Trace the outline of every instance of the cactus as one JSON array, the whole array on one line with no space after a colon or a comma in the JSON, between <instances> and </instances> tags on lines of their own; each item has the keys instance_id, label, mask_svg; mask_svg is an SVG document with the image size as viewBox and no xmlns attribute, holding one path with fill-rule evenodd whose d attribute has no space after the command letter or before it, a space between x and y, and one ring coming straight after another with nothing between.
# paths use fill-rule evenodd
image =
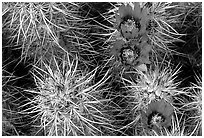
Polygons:
<instances>
[{"instance_id":1,"label":"cactus","mask_svg":"<svg viewBox=\"0 0 204 138\"><path fill-rule=\"evenodd\" d=\"M35 68L36 73L34 73L34 77L37 85L37 90L26 91L37 95L27 103L33 105L28 109L23 110L22 113L32 114L36 113L34 119L39 119L40 123L40 129L43 129L45 135L65 136L70 135L104 135L104 131L112 131L112 127L110 117L106 115L105 109L108 105L109 99L102 99L102 95L106 90L102 88L104 82L109 78L106 73L104 77L98 82L94 83L94 77L97 69L90 72L84 72L79 68L78 61L70 59L69 56L65 56L65 58L60 60L54 59L56 66L52 67L46 64L45 63L46 70L36 67Z\"/></svg>"}]
</instances>

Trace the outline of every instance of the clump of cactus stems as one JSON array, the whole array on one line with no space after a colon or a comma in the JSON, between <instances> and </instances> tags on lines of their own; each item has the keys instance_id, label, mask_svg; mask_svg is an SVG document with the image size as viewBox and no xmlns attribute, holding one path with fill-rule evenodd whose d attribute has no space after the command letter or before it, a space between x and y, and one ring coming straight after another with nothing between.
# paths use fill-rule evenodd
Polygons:
<instances>
[{"instance_id":1,"label":"clump of cactus stems","mask_svg":"<svg viewBox=\"0 0 204 138\"><path fill-rule=\"evenodd\" d=\"M161 66L163 62L159 65L152 65L149 60L150 52L153 60L158 59L163 60L163 56L168 56L172 53L182 55L182 54L173 50L172 48L175 48L173 44L175 42L184 42L179 38L185 35L179 33L172 27L180 21L178 21L182 16L182 14L176 15L172 12L180 6L176 3L160 3L155 2L151 3L125 3L117 4L113 5L111 9L106 13L101 13L102 17L113 26L109 26L103 25L99 23L100 28L104 28L104 32L103 30L102 33L92 34L94 35L103 36L107 38L102 46L103 50L108 53L105 58L107 58L107 63L109 62L114 71L113 72L122 76L121 74L129 72L132 76L133 80L125 78L122 79L132 85L126 87L132 89L137 89L133 96L128 95L135 98L135 104L134 108L135 113L142 108L147 108L149 104L153 101L158 98L163 99L166 101L174 108L175 112L180 112L179 107L183 105L185 101L181 95L185 95L187 93L183 89L179 89L180 82L175 82L175 77L176 79L180 68L172 69L169 61L166 65ZM143 53L143 57L147 57L139 64L143 66L139 68L138 64L135 64L140 56L141 50L145 51L145 46L150 48L144 55ZM143 45L141 49L137 50L139 49L133 45L134 41L137 41L140 47L139 41L142 41ZM140 95L138 91L146 91L142 89L146 89L153 92ZM147 72L146 64L150 64L150 68ZM143 105L143 101L148 102ZM137 115L135 123L139 117ZM134 71L135 67L137 71ZM138 69L140 70L138 73Z\"/></svg>"},{"instance_id":2,"label":"clump of cactus stems","mask_svg":"<svg viewBox=\"0 0 204 138\"><path fill-rule=\"evenodd\" d=\"M94 79L97 68L94 70L89 72L85 72L79 68L77 59L72 59L67 55L64 59L58 60L54 57L53 59L56 63L54 67L45 64L46 69L35 67L35 71L34 76L37 87L37 90L27 90L26 92L32 93L36 96L32 99L27 104L32 105L29 109L22 110L22 113L30 115L33 115L33 119L34 123L37 119L40 122L38 127L41 132L43 129L44 135L58 136L79 135L83 135L87 136L92 135L104 135L113 133L114 128L111 124L112 120L110 115L108 115L105 109L109 106L109 99L103 99L102 96L105 91L106 93L106 88L103 88L103 83L109 79L107 72L101 80L95 83L94 84ZM26 104L21 106L26 106Z\"/></svg>"},{"instance_id":3,"label":"clump of cactus stems","mask_svg":"<svg viewBox=\"0 0 204 138\"><path fill-rule=\"evenodd\" d=\"M173 2L143 2L105 3L100 9L91 6L99 4L60 2L2 2L2 33L7 43L3 42L3 52L2 93L3 135L33 135L56 136L85 136L130 135L139 136L143 135L154 136L183 136L202 135L202 83L201 75L196 77L196 83L186 87L179 74L187 62L200 70L201 65L200 54L202 47L201 37L202 31L202 3L190 2L181 3ZM33 67L30 71L32 75L33 83L24 88L25 84L21 84L17 81L25 76L19 76L15 67L22 63L26 63L32 61L31 66ZM171 60L172 59L189 59L189 61Z\"/></svg>"}]
</instances>

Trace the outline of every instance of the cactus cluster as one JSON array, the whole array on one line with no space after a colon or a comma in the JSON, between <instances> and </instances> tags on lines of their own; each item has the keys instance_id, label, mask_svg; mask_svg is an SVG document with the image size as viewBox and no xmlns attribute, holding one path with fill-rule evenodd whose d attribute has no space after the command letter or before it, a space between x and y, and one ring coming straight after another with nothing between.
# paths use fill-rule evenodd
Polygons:
<instances>
[{"instance_id":1,"label":"cactus cluster","mask_svg":"<svg viewBox=\"0 0 204 138\"><path fill-rule=\"evenodd\" d=\"M202 90L201 59L202 42L201 38L202 30L202 3L196 2L124 2L119 3L105 2L101 3L91 2L2 2L2 127L2 135L18 135L65 136L146 136L165 136L202 135Z\"/></svg>"}]
</instances>

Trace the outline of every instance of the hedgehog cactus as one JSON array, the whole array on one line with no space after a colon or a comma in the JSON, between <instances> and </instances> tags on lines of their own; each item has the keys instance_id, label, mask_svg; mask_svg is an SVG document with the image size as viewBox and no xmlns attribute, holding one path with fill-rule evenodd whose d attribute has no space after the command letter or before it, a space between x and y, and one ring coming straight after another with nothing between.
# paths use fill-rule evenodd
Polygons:
<instances>
[{"instance_id":1,"label":"hedgehog cactus","mask_svg":"<svg viewBox=\"0 0 204 138\"><path fill-rule=\"evenodd\" d=\"M179 70L179 68L173 69L170 67L170 61L167 66L167 67L163 65L157 65L154 70L153 68L152 68L146 72L145 73L140 71L135 71L138 77L134 79L130 80L123 78L124 82L128 83L126 87L130 93L131 97L135 99L135 109L138 110L143 110L147 109L148 104L155 100L163 99L168 102L172 105L174 105L173 101L173 97L178 95L184 93L183 91L178 89L180 82L177 82L176 80Z\"/></svg>"},{"instance_id":2,"label":"hedgehog cactus","mask_svg":"<svg viewBox=\"0 0 204 138\"><path fill-rule=\"evenodd\" d=\"M178 100L180 105L184 105L184 103L181 98L181 95L186 95L187 93L181 89L179 89L179 86L180 82L176 80L180 68L171 69L170 62L166 65L163 63L157 63L155 67L150 67L150 68L147 72L143 72L138 70L135 70L133 74L136 74L134 78L129 79L123 78L128 95L126 96L129 100L129 106L128 106L132 111L133 116L135 116L141 118L143 125L144 123L144 128L146 128L149 130L153 130L160 134L160 130L162 127L166 127L166 130L170 125L171 127L171 118L173 114L173 112L179 112L178 104L176 100ZM165 118L161 124L166 124L166 125L157 126L154 121L154 116L161 121L161 117L157 117L157 112L159 116L163 114L167 116L165 117L167 122L165 123ZM152 116L153 122L150 121ZM134 129L138 129L136 125ZM169 113L170 114L165 114L165 113ZM159 107L155 106L158 105Z\"/></svg>"},{"instance_id":3,"label":"hedgehog cactus","mask_svg":"<svg viewBox=\"0 0 204 138\"><path fill-rule=\"evenodd\" d=\"M104 131L112 128L110 118L110 116L106 116L105 107L108 106L108 99L102 99L102 95L105 90L101 88L104 82L109 78L106 74L100 81L93 84L93 80L96 72L96 70L89 72L84 72L78 68L78 64L77 60L70 60L68 56L60 62L54 58L56 64L56 68L51 67L45 64L46 69L44 70L36 67L37 75L35 74L36 83L39 89L35 91L27 91L29 92L37 94L34 99L30 99L30 104L33 105L30 109L27 109L21 112L24 113L31 113L35 112L37 114L35 119L40 119L40 128L43 129L45 135L65 136L70 135L103 135Z\"/></svg>"}]
</instances>

